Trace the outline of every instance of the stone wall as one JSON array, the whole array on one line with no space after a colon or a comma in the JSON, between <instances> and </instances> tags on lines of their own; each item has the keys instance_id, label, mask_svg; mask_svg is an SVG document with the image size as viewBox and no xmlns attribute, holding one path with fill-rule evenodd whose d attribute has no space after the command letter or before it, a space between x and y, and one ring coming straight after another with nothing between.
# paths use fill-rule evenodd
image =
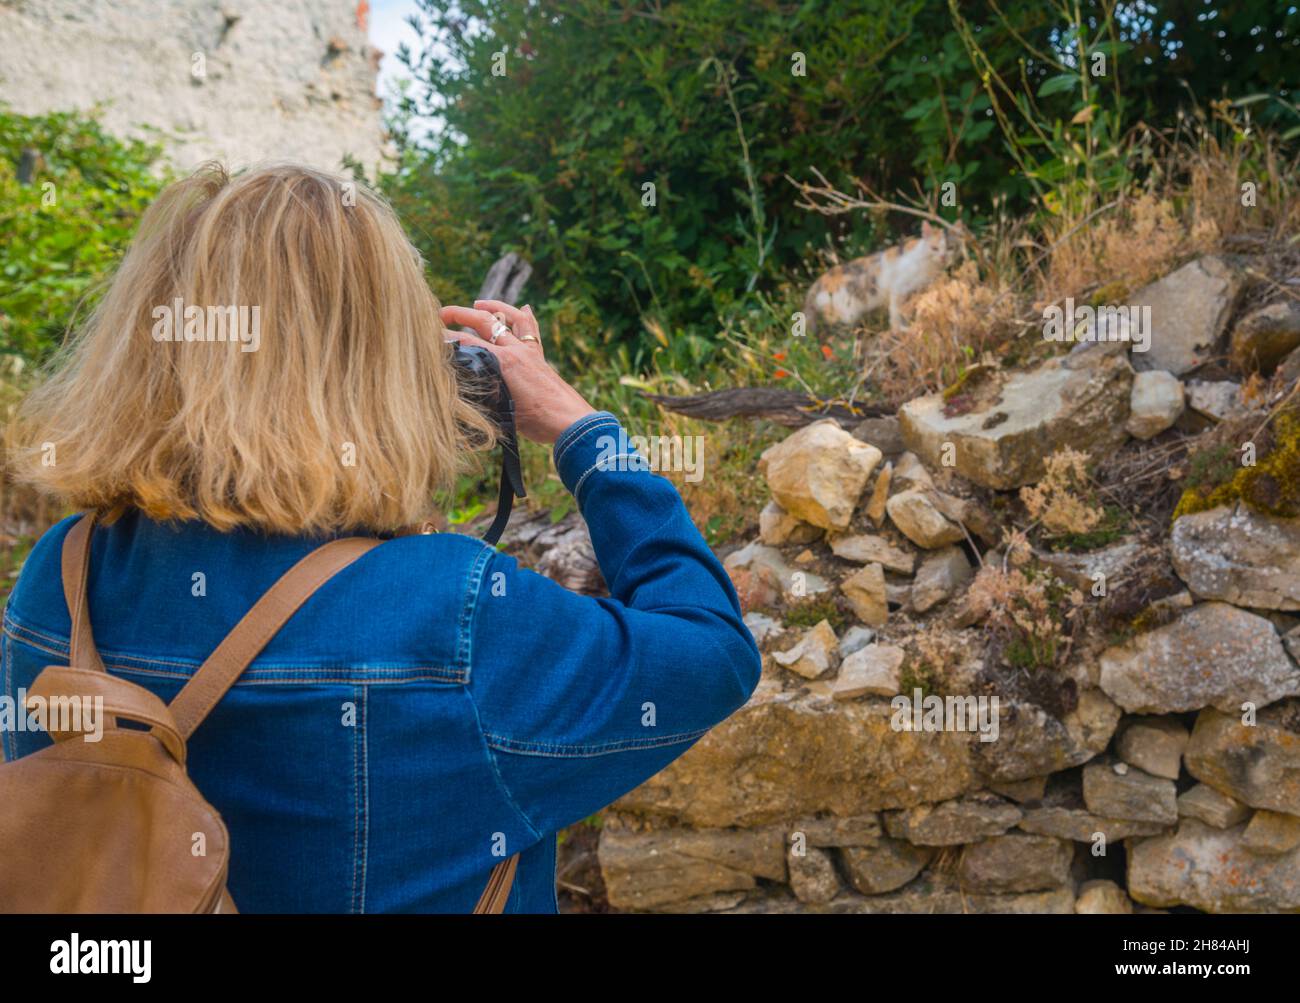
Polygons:
<instances>
[{"instance_id":1,"label":"stone wall","mask_svg":"<svg viewBox=\"0 0 1300 1003\"><path fill-rule=\"evenodd\" d=\"M372 175L384 158L385 142L379 101L375 95L378 54L368 43L364 22L366 5L345 0L0 0L0 98L25 115L103 105L106 125L114 133L157 137L180 169L187 170L208 159L218 159L231 168L271 159L291 159L338 171L344 156L352 156Z\"/></svg>"},{"instance_id":2,"label":"stone wall","mask_svg":"<svg viewBox=\"0 0 1300 1003\"><path fill-rule=\"evenodd\" d=\"M842 428L831 420L808 425L766 450L757 468L772 493L755 538L723 554L763 659L763 678L749 702L678 760L605 811L594 861L564 861L590 887L598 871L609 906L627 911L1124 913L1137 911L1300 912L1300 517L1267 514L1238 499L1170 519L1190 455L1220 442L1233 457L1300 379L1300 307L1253 301L1247 276L1270 266L1206 258L1135 294L1155 320L1150 357L1142 359L1123 342L1084 345L1017 368L975 374L958 395L918 397L890 417ZM1168 508L1130 523L1118 539L1068 545L1006 534L1029 523L1014 489L1042 481L1048 456L1065 447L1090 450L1108 490L1155 476ZM981 587L988 570L1009 569L1052 584L1053 618L1083 617L1052 656L1031 664L999 642L998 609L1018 600ZM1273 442L1265 476L1296 479L1300 439ZM576 529L550 528L566 545L566 580L587 587ZM1270 504L1295 492L1278 482L1260 496ZM1239 381L1265 368L1248 395ZM1229 355L1249 361L1233 370L1221 361Z\"/></svg>"}]
</instances>

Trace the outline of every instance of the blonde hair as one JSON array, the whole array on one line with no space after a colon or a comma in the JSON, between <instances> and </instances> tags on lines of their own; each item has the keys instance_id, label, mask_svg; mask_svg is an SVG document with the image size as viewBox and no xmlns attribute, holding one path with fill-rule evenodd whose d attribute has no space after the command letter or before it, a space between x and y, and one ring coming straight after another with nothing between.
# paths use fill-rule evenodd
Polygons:
<instances>
[{"instance_id":1,"label":"blonde hair","mask_svg":"<svg viewBox=\"0 0 1300 1003\"><path fill-rule=\"evenodd\" d=\"M135 239L98 307L57 358L48 379L27 397L9 431L10 461L16 477L75 506L116 513L134 505L154 519L199 519L221 530L244 526L285 533L351 530L390 531L430 516L434 493L451 485L467 450L492 444L490 422L459 395L435 299L424 280L421 260L390 207L362 185L299 165L270 165L230 177L219 166L209 165L165 190L143 216ZM159 310L166 314L178 300L208 313L230 307L259 307L261 336L243 340L160 340Z\"/></svg>"}]
</instances>

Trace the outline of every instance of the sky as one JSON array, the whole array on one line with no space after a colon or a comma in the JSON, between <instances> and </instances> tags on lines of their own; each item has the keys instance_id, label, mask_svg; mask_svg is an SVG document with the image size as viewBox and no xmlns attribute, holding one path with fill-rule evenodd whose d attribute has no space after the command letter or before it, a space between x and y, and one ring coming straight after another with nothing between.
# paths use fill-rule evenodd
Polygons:
<instances>
[{"instance_id":1,"label":"sky","mask_svg":"<svg viewBox=\"0 0 1300 1003\"><path fill-rule=\"evenodd\" d=\"M415 34L405 20L410 14L418 12L415 0L370 0L369 32L371 44L384 53L380 66L378 86L378 94L387 99L394 81L407 76L405 69L398 61L395 54L400 43L405 42L414 49L416 42Z\"/></svg>"}]
</instances>

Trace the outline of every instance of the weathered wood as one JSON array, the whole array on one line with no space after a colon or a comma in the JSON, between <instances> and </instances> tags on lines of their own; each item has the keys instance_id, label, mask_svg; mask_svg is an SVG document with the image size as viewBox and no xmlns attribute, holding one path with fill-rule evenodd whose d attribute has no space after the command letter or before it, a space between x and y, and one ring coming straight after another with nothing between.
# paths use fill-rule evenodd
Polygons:
<instances>
[{"instance_id":1,"label":"weathered wood","mask_svg":"<svg viewBox=\"0 0 1300 1003\"><path fill-rule=\"evenodd\" d=\"M39 150L32 147L25 147L21 151L16 173L16 178L19 184L25 186L30 185L37 170L44 167L44 159Z\"/></svg>"},{"instance_id":2,"label":"weathered wood","mask_svg":"<svg viewBox=\"0 0 1300 1003\"><path fill-rule=\"evenodd\" d=\"M520 297L523 287L531 275L532 267L528 262L515 252L509 252L496 261L490 268L480 289L478 299L492 299L515 305Z\"/></svg>"},{"instance_id":3,"label":"weathered wood","mask_svg":"<svg viewBox=\"0 0 1300 1003\"><path fill-rule=\"evenodd\" d=\"M670 411L702 420L717 421L738 417L767 419L788 427L800 427L825 418L833 418L846 428L852 428L866 418L892 414L893 408L875 405L850 404L842 400L819 400L793 390L770 387L748 387L727 389L680 397L643 393L644 397Z\"/></svg>"}]
</instances>

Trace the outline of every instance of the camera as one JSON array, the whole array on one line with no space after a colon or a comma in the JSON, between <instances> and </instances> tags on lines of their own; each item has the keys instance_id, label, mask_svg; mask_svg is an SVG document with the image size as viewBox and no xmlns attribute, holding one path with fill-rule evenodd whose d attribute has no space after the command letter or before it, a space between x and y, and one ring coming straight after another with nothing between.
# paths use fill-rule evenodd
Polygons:
<instances>
[{"instance_id":1,"label":"camera","mask_svg":"<svg viewBox=\"0 0 1300 1003\"><path fill-rule=\"evenodd\" d=\"M526 497L519 456L514 404L496 356L485 347L448 342L451 362L462 396L490 419L497 426L502 454L502 465L496 517L482 539L494 545L503 532L512 510L515 497Z\"/></svg>"}]
</instances>

